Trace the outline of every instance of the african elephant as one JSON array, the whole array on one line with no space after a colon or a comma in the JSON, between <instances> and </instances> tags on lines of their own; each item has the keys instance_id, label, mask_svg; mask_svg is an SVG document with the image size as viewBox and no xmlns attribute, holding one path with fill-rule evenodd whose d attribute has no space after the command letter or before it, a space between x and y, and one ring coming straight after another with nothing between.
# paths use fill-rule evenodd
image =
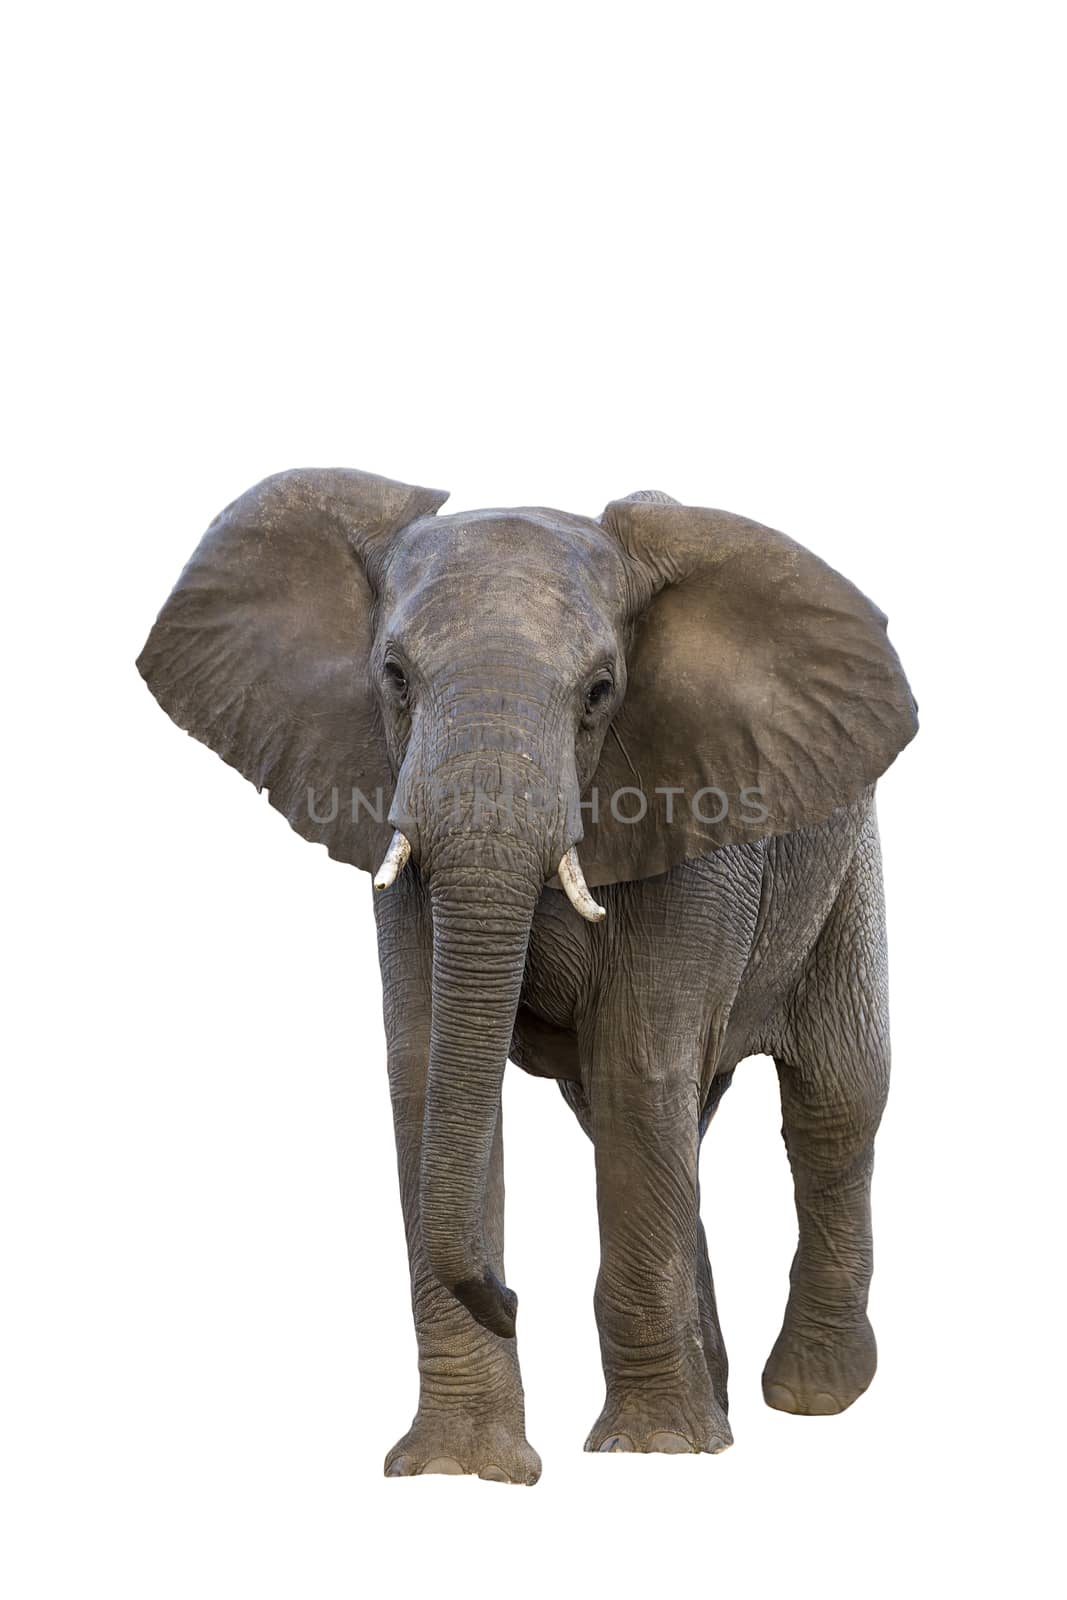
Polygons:
<instances>
[{"instance_id":1,"label":"african elephant","mask_svg":"<svg viewBox=\"0 0 1067 1600\"><path fill-rule=\"evenodd\" d=\"M889 1072L884 921L873 784L916 731L916 708L881 614L854 586L796 543L752 521L645 492L611 503L599 520L538 508L437 515L447 495L340 468L285 472L248 491L213 522L161 612L137 665L169 716L253 781L298 831L340 860L373 872L388 1060L421 1380L419 1412L385 1460L388 1475L465 1471L493 1480L534 1483L541 1463L527 1441L515 1336L516 1296L504 1283L501 1088L506 1060L556 1082L594 1146L602 1258L594 1298L607 1393L585 1449L717 1453L729 1445L726 1361L698 1203L699 1143L739 1060L763 1052L776 1059L800 1231L783 1323L762 1378L767 1404L802 1415L842 1411L869 1386L876 1348L866 1309L872 1259L869 1201L872 1154Z\"/></svg>"}]
</instances>

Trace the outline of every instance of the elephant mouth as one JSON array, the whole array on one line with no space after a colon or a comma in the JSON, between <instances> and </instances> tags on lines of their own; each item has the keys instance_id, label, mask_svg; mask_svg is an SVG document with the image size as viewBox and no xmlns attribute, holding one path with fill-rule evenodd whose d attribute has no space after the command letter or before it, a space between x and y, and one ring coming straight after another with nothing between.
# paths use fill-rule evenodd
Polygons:
<instances>
[{"instance_id":1,"label":"elephant mouth","mask_svg":"<svg viewBox=\"0 0 1067 1600\"><path fill-rule=\"evenodd\" d=\"M594 924L604 921L606 909L594 900L585 879L576 845L571 845L561 858L557 870L560 882L571 904L581 917ZM373 879L374 890L382 891L392 886L407 865L412 853L411 843L400 830L396 830L381 864Z\"/></svg>"}]
</instances>

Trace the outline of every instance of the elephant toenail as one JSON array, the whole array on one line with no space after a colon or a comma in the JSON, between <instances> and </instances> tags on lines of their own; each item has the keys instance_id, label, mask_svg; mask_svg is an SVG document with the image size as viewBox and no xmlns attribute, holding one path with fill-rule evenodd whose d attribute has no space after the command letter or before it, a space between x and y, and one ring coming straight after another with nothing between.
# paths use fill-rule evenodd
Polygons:
<instances>
[{"instance_id":1,"label":"elephant toenail","mask_svg":"<svg viewBox=\"0 0 1067 1600\"><path fill-rule=\"evenodd\" d=\"M842 1409L835 1397L828 1393L822 1392L814 1395L810 1405L810 1414L815 1415L823 1415L836 1414Z\"/></svg>"},{"instance_id":2,"label":"elephant toenail","mask_svg":"<svg viewBox=\"0 0 1067 1600\"><path fill-rule=\"evenodd\" d=\"M479 1471L478 1475L482 1480L497 1482L510 1482L508 1475L499 1467L494 1464L489 1464Z\"/></svg>"},{"instance_id":3,"label":"elephant toenail","mask_svg":"<svg viewBox=\"0 0 1067 1600\"><path fill-rule=\"evenodd\" d=\"M764 1396L768 1405L779 1410L796 1414L800 1410L796 1397L788 1387L779 1383L767 1383L764 1387Z\"/></svg>"},{"instance_id":4,"label":"elephant toenail","mask_svg":"<svg viewBox=\"0 0 1067 1600\"><path fill-rule=\"evenodd\" d=\"M618 1434L607 1437L599 1448L599 1453L633 1453L635 1448L632 1440L625 1434Z\"/></svg>"},{"instance_id":5,"label":"elephant toenail","mask_svg":"<svg viewBox=\"0 0 1067 1600\"><path fill-rule=\"evenodd\" d=\"M453 1458L445 1457L437 1457L427 1462L422 1469L422 1474L463 1475L465 1470L461 1464Z\"/></svg>"},{"instance_id":6,"label":"elephant toenail","mask_svg":"<svg viewBox=\"0 0 1067 1600\"><path fill-rule=\"evenodd\" d=\"M653 1433L649 1442L650 1450L659 1453L694 1453L692 1444L684 1437L676 1433L665 1431Z\"/></svg>"},{"instance_id":7,"label":"elephant toenail","mask_svg":"<svg viewBox=\"0 0 1067 1600\"><path fill-rule=\"evenodd\" d=\"M403 1455L399 1455L385 1467L385 1475L390 1477L414 1475L414 1468L410 1459Z\"/></svg>"}]
</instances>

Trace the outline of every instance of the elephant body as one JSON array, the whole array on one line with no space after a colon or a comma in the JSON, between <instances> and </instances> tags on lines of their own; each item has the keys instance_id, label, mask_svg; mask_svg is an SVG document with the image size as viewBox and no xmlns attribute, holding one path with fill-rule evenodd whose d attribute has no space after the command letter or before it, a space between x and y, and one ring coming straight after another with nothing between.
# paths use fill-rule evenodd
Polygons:
<instances>
[{"instance_id":1,"label":"elephant body","mask_svg":"<svg viewBox=\"0 0 1067 1600\"><path fill-rule=\"evenodd\" d=\"M575 922L557 892L545 891L535 915L526 974L510 1058L529 1073L580 1086L579 1020L599 1005L611 967L626 973L635 960L632 935L655 930L667 898L670 919L680 918L679 902L693 902L698 917L696 993L703 989L699 1035L708 1034L698 1082L702 1116L721 1098L721 1084L748 1055L782 1053L785 1010L846 880L860 874L871 945L877 951L885 946L877 827L873 793L814 828L744 846L730 847L683 865L660 878L605 888L600 896L609 910L602 935ZM613 1023L623 1036L641 1024L631 989L614 999ZM675 974L664 978L675 1005L679 998ZM844 999L866 998L863 988L848 986ZM843 1030L856 1018L840 1017L836 1021Z\"/></svg>"},{"instance_id":2,"label":"elephant body","mask_svg":"<svg viewBox=\"0 0 1067 1600\"><path fill-rule=\"evenodd\" d=\"M586 1449L716 1453L728 1445L727 1370L699 1206L699 1143L740 1059L767 1052L777 1064L800 1232L783 1327L763 1374L767 1403L802 1415L844 1410L871 1382L876 1348L865 1310L872 1264L869 1185L889 1066L884 917L873 785L916 728L914 703L877 608L807 551L758 524L644 493L612 504L598 522L543 509L436 516L444 496L358 472L285 473L241 497L211 527L160 615L138 665L165 710L262 788L298 831L374 877L389 1070L420 1368L420 1410L385 1462L390 1476L460 1471L509 1482L536 1482L541 1463L527 1441L515 1336L516 1298L504 1281L501 1083L506 1060L556 1081L594 1146L602 1249L595 1299L607 1393Z\"/></svg>"}]
</instances>

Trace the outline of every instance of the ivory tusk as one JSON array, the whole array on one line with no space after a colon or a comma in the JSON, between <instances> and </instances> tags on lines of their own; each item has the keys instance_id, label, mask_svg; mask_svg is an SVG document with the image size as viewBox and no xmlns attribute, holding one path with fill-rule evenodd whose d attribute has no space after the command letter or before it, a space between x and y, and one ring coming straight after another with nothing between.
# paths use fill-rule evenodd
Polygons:
<instances>
[{"instance_id":1,"label":"ivory tusk","mask_svg":"<svg viewBox=\"0 0 1067 1600\"><path fill-rule=\"evenodd\" d=\"M373 880L373 886L376 892L391 887L408 862L411 852L411 843L398 829L394 834L382 863Z\"/></svg>"},{"instance_id":2,"label":"ivory tusk","mask_svg":"<svg viewBox=\"0 0 1067 1600\"><path fill-rule=\"evenodd\" d=\"M558 869L558 876L573 907L585 919L595 923L602 921L606 915L606 910L594 900L586 883L578 855L576 846L572 846L561 859Z\"/></svg>"}]
</instances>

